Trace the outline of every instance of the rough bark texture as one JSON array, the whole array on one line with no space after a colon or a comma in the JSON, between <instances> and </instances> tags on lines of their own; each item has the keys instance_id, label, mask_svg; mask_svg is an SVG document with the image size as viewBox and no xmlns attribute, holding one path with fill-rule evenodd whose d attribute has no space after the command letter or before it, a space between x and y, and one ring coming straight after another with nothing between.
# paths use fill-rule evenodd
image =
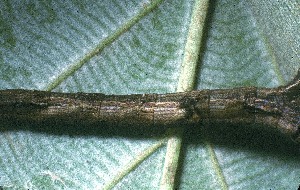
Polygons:
<instances>
[{"instance_id":1,"label":"rough bark texture","mask_svg":"<svg viewBox=\"0 0 300 190\"><path fill-rule=\"evenodd\" d=\"M208 90L194 91L182 93L160 94L115 95L107 95L96 93L63 93L40 91L22 90L18 89L14 90L0 90L0 121L5 121L14 120L34 123L54 121L63 121L70 124L93 123L125 127L126 126L175 126L196 123L201 123L205 125L217 123L224 123L243 125L258 123L264 125L275 128L287 135L292 137L296 142L300 142L300 136L299 132L300 124L300 82L298 73L298 78L285 87L272 88L258 88L252 87L218 90Z\"/></svg>"}]
</instances>

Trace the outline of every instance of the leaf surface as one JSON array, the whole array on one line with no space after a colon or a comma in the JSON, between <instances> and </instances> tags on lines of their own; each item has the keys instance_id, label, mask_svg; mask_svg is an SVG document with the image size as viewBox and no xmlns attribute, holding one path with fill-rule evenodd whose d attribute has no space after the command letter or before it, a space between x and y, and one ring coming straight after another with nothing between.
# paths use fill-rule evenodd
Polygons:
<instances>
[{"instance_id":1,"label":"leaf surface","mask_svg":"<svg viewBox=\"0 0 300 190\"><path fill-rule=\"evenodd\" d=\"M195 1L84 1L68 0L63 3L59 1L0 1L0 88L18 88L48 90L64 92L98 92L110 94L157 93L176 92L187 41L191 19ZM129 168L129 173L112 185L117 189L159 189L167 147L159 143L166 135L160 131L150 130L149 131L124 129L120 130L92 127L79 124L72 127L62 125L56 126L33 126L29 124L21 124L15 127L0 123L0 186L10 189L101 189L113 181L122 172ZM240 86L274 87L285 84L292 79L300 65L298 49L299 45L299 3L295 1L227 1L215 1L210 3L206 20L207 24L201 42L197 76L194 80L197 89L211 88L230 88ZM181 189L296 189L300 182L299 148L276 133L256 127L230 126L221 129L216 126L196 126L186 130L183 136L182 150L179 160L179 169L175 184ZM139 159L154 146L155 147L145 160L134 166L130 164Z\"/></svg>"}]
</instances>

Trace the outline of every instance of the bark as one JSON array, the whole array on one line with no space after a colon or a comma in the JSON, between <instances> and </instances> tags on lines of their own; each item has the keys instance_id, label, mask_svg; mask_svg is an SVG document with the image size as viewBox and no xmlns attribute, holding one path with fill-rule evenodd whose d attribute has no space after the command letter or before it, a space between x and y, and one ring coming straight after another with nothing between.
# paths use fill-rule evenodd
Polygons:
<instances>
[{"instance_id":1,"label":"bark","mask_svg":"<svg viewBox=\"0 0 300 190\"><path fill-rule=\"evenodd\" d=\"M291 137L295 142L300 142L300 83L299 73L295 80L287 86L275 88L261 88L251 87L228 89L206 90L195 91L179 93L161 94L108 95L97 93L64 93L15 89L7 90L0 90L0 121L10 121L15 120L21 122L39 123L40 122L63 121L68 124L89 123L94 123L115 126L144 126L164 126L171 127L180 125L181 126L200 123L204 125L210 125L216 123L223 123L239 125L259 124L274 128Z\"/></svg>"}]
</instances>

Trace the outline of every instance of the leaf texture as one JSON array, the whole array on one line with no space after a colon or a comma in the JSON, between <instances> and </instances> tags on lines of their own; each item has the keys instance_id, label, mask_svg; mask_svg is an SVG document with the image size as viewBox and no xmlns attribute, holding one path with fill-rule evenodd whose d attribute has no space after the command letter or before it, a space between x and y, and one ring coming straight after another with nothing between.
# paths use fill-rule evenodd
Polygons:
<instances>
[{"instance_id":1,"label":"leaf texture","mask_svg":"<svg viewBox=\"0 0 300 190\"><path fill-rule=\"evenodd\" d=\"M6 27L12 28L10 35L15 38L16 43L12 45L8 39L1 48L2 66L1 88L47 89L51 82L58 79L62 76L66 79L54 89L57 91L72 92L80 91L124 94L129 93L161 92L162 93L175 91L177 84L177 79L192 7L192 2L179 1L175 3L166 1L141 18L135 18L153 2L130 1L126 2L120 1L67 1L63 3L54 1L49 4L36 1L29 2L1 2L9 14L1 14ZM103 187L109 181L129 162L155 142L156 137L162 136L157 132L147 134L143 131L116 131L108 129L87 129L80 124L72 130L65 126L59 126L52 128L48 126L9 126L2 124L3 131L1 135L1 159L0 182L1 186L16 189L22 188L37 189L46 188L95 189ZM132 186L154 188L159 185L160 174L164 157L163 151L158 151L138 169L120 183L116 188L123 188ZM111 44L104 44L103 50L86 62L81 67L77 68L76 64L78 60L83 59L96 49L98 45L110 37L114 40ZM133 19L140 19L133 27L123 30L124 23L128 23ZM124 32L117 38L113 36L118 29ZM16 131L5 130L14 127L23 129ZM72 71L69 76L64 74L70 67ZM140 172L144 175L135 175Z\"/></svg>"},{"instance_id":2,"label":"leaf texture","mask_svg":"<svg viewBox=\"0 0 300 190\"><path fill-rule=\"evenodd\" d=\"M270 1L265 2L251 1L216 1L210 11L206 43L203 45L204 50L201 59L197 89L216 88L229 88L243 86L251 86L272 87L286 84L296 73L300 65L298 61L294 62L287 56L299 59L299 55L295 55L292 51L287 54L281 51L282 46L278 49L278 43L283 43L287 46L287 42L282 39L278 41L274 37L274 31L281 30L289 36L293 36L293 40L290 39L292 49L299 44L299 32L293 27L283 27L287 26L300 26L296 19L300 17L295 14L295 2L286 2L282 3ZM200 184L203 189L273 189L298 188L299 182L300 166L298 161L299 151L283 141L277 136L268 135L258 130L259 126L244 128L240 126L219 129L215 126L209 126L208 129L196 130L188 133L186 137L188 142L185 149L186 158L183 163L181 185L181 189L190 189ZM192 168L201 168L197 171L188 172ZM280 21L286 23L281 26ZM271 142L277 140L282 143ZM285 152L278 155L278 151ZM198 139L192 144L193 139ZM209 153L212 149L214 154ZM288 64L284 59L289 60ZM281 143L285 144L285 148Z\"/></svg>"},{"instance_id":3,"label":"leaf texture","mask_svg":"<svg viewBox=\"0 0 300 190\"><path fill-rule=\"evenodd\" d=\"M0 1L0 89L17 88L48 90L64 92L99 92L109 94L155 93L175 92L178 84L180 69L184 56L187 37L195 2L182 0L176 1L80 1L76 0L58 1ZM101 189L140 154L164 137L164 132L157 130L145 130L116 129L86 126L79 123L75 126L66 126L62 124L51 126L41 125L37 126L21 123L13 126L0 122L0 187L7 189ZM206 28L200 49L198 77L194 78L198 89L211 88L230 88L240 86L274 87L285 84L292 79L300 65L298 49L299 45L299 1L245 1L221 0L210 2ZM185 131L183 139L183 147L176 185L181 189L297 189L300 182L299 148L279 135L270 131L261 129L257 126L196 126ZM114 186L114 189L159 189L166 149L164 145L158 149Z\"/></svg>"}]
</instances>

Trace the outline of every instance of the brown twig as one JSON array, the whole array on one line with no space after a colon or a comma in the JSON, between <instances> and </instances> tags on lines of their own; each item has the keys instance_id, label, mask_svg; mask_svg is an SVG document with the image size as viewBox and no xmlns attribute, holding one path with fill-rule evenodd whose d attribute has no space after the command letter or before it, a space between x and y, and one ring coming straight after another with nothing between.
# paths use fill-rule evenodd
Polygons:
<instances>
[{"instance_id":1,"label":"brown twig","mask_svg":"<svg viewBox=\"0 0 300 190\"><path fill-rule=\"evenodd\" d=\"M123 126L180 126L187 124L195 123L210 124L220 122L243 125L257 123L276 128L283 133L293 138L296 142L300 142L300 82L299 75L287 86L275 88L263 88L249 87L229 89L205 90L178 93L162 94L111 95L107 95L96 93L62 93L42 91L20 90L21 89L9 90L0 90L0 120L4 121L13 120L35 122L45 122L52 120L60 119L70 123L78 122L101 123L106 125Z\"/></svg>"}]
</instances>

